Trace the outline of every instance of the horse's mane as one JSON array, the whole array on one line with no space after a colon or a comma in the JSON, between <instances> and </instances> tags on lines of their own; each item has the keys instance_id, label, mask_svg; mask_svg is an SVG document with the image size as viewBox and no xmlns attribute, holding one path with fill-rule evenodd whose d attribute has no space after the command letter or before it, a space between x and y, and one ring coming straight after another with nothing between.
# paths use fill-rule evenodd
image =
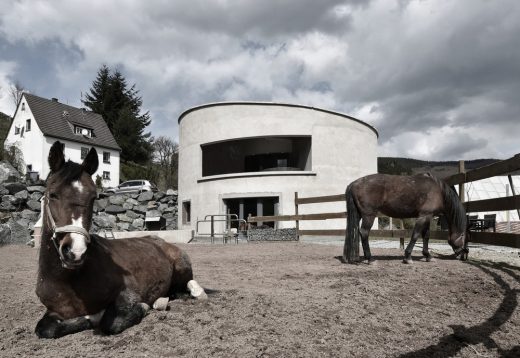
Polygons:
<instances>
[{"instance_id":1,"label":"horse's mane","mask_svg":"<svg viewBox=\"0 0 520 358\"><path fill-rule=\"evenodd\" d=\"M74 181L79 179L84 169L80 164L67 160L69 161L65 162L60 170L56 172L52 172L47 176L46 181L52 176L58 178L59 184L69 184Z\"/></svg>"},{"instance_id":2,"label":"horse's mane","mask_svg":"<svg viewBox=\"0 0 520 358\"><path fill-rule=\"evenodd\" d=\"M435 178L441 187L443 195L444 206L446 219L450 222L451 226L456 228L458 232L466 232L467 221L466 214L464 207L461 202L459 197L454 189L446 184L447 183L442 180L437 179L439 178Z\"/></svg>"}]
</instances>

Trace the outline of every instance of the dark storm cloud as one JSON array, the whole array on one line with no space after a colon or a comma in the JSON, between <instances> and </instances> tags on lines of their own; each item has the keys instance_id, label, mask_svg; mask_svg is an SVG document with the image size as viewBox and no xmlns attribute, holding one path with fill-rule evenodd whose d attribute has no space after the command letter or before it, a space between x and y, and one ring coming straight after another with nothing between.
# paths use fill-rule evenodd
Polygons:
<instances>
[{"instance_id":1,"label":"dark storm cloud","mask_svg":"<svg viewBox=\"0 0 520 358\"><path fill-rule=\"evenodd\" d=\"M253 34L264 37L272 37L292 35L298 33L305 33L310 29L327 33L341 33L348 29L351 19L349 15L339 17L334 15L342 12L344 6L365 7L371 2L366 0L322 0L318 1L312 0L289 0L272 2L258 1L243 1L227 2L199 0L193 0L167 9L161 8L152 9L153 16L158 20L179 23L187 27L197 27L200 31L209 32L221 32L234 36L246 34Z\"/></svg>"},{"instance_id":2,"label":"dark storm cloud","mask_svg":"<svg viewBox=\"0 0 520 358\"><path fill-rule=\"evenodd\" d=\"M429 159L469 159L483 156L507 157L520 151L516 139L520 130L520 2L515 0L482 1L478 0L381 0L365 1L357 0L215 1L90 1L88 10L80 0L32 1L14 1L0 10L0 85L7 79L20 79L43 96L75 97L79 106L79 94L88 89L101 63L122 69L130 83L135 83L152 115L152 131L177 137L177 116L189 107L208 102L232 100L253 100L300 103L335 110L356 116L374 125L379 130L381 155L399 155Z\"/></svg>"}]
</instances>

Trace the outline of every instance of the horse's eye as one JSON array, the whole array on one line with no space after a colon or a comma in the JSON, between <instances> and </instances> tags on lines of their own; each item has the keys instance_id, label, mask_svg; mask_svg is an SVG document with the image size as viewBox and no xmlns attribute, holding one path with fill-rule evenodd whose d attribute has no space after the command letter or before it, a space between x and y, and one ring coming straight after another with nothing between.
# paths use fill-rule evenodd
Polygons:
<instances>
[{"instance_id":1,"label":"horse's eye","mask_svg":"<svg viewBox=\"0 0 520 358\"><path fill-rule=\"evenodd\" d=\"M50 196L51 199L59 199L58 195L55 193L51 193Z\"/></svg>"}]
</instances>

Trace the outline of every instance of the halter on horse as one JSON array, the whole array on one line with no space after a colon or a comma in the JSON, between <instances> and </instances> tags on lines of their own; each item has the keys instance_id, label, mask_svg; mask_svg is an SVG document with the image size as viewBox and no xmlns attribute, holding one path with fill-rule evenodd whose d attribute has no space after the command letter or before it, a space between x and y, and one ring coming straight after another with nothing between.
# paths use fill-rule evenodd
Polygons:
<instances>
[{"instance_id":1,"label":"halter on horse","mask_svg":"<svg viewBox=\"0 0 520 358\"><path fill-rule=\"evenodd\" d=\"M58 240L58 234L62 234L73 233L78 234L83 236L87 245L90 243L90 233L81 226L73 225L66 225L58 227L56 226L49 204L49 200L48 193L46 193L43 198L44 202L44 212L47 223L53 234L51 239L54 246L59 256L61 261L62 267L69 269L72 269L77 266L83 262L76 264L66 260L65 256L60 248Z\"/></svg>"}]
</instances>

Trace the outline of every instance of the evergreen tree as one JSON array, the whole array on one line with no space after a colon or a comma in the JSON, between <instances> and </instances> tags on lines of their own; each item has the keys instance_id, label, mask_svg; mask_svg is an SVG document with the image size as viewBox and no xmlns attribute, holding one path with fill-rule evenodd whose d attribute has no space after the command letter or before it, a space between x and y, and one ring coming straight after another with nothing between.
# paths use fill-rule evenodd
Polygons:
<instances>
[{"instance_id":1,"label":"evergreen tree","mask_svg":"<svg viewBox=\"0 0 520 358\"><path fill-rule=\"evenodd\" d=\"M109 68L104 64L98 71L97 76L93 83L89 93L85 94L85 100L82 99L83 104L91 110L96 113L101 114L107 123L108 127L112 130L111 122L105 116L106 112L105 107L107 97L109 93L109 81L110 77Z\"/></svg>"},{"instance_id":2,"label":"evergreen tree","mask_svg":"<svg viewBox=\"0 0 520 358\"><path fill-rule=\"evenodd\" d=\"M120 158L124 161L132 161L138 163L146 163L151 157L152 151L152 146L150 133L145 133L145 129L151 122L149 112L141 113L142 100L139 95L139 91L135 89L135 84L129 88L127 84L126 80L119 70L112 71L104 64L99 70L90 90L85 96L84 105L98 114L102 115L108 126L122 150Z\"/></svg>"}]
</instances>

